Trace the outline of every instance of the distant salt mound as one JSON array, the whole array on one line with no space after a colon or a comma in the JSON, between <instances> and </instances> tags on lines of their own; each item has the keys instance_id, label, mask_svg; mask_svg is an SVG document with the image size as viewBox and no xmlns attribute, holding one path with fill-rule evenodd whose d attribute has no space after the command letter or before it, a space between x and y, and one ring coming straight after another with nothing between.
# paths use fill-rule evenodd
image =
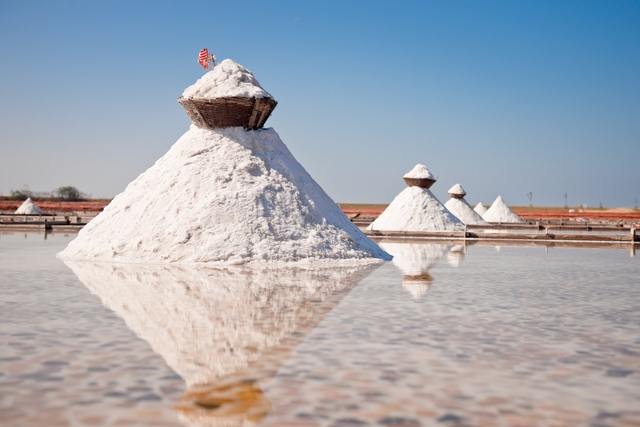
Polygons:
<instances>
[{"instance_id":1,"label":"distant salt mound","mask_svg":"<svg viewBox=\"0 0 640 427\"><path fill-rule=\"evenodd\" d=\"M193 126L154 165L128 185L100 214L87 225L59 256L64 259L142 263L200 264L204 263L237 264L249 262L264 262L339 261L385 259L391 258L357 228L296 160L273 129L246 131L241 128L207 130Z\"/></svg>"},{"instance_id":2,"label":"distant salt mound","mask_svg":"<svg viewBox=\"0 0 640 427\"><path fill-rule=\"evenodd\" d=\"M499 195L486 212L483 216L484 220L490 223L520 223L522 222L519 218L508 206Z\"/></svg>"},{"instance_id":3,"label":"distant salt mound","mask_svg":"<svg viewBox=\"0 0 640 427\"><path fill-rule=\"evenodd\" d=\"M480 202L475 206L474 211L478 213L482 217L487 210L485 206Z\"/></svg>"},{"instance_id":4,"label":"distant salt mound","mask_svg":"<svg viewBox=\"0 0 640 427\"><path fill-rule=\"evenodd\" d=\"M20 206L15 212L15 214L41 214L43 213L41 209L35 204L32 202L31 198L27 198Z\"/></svg>"},{"instance_id":5,"label":"distant salt mound","mask_svg":"<svg viewBox=\"0 0 640 427\"><path fill-rule=\"evenodd\" d=\"M451 197L445 204L444 206L463 223L466 224L482 225L488 223L476 212L475 212L464 198L466 192L460 184L455 184L448 192Z\"/></svg>"},{"instance_id":6,"label":"distant salt mound","mask_svg":"<svg viewBox=\"0 0 640 427\"><path fill-rule=\"evenodd\" d=\"M449 211L431 192L428 188L424 188L417 185L413 185L406 188L400 193L396 197L376 220L368 226L366 230L395 231L458 231L464 229L464 224ZM402 177L406 180L429 180L424 184L430 187L436 180L424 165L418 164L409 172Z\"/></svg>"},{"instance_id":7,"label":"distant salt mound","mask_svg":"<svg viewBox=\"0 0 640 427\"><path fill-rule=\"evenodd\" d=\"M239 97L254 98L270 97L271 95L263 89L250 71L239 64L230 59L225 59L202 77L195 83L185 89L182 95L183 97L202 98Z\"/></svg>"},{"instance_id":8,"label":"distant salt mound","mask_svg":"<svg viewBox=\"0 0 640 427\"><path fill-rule=\"evenodd\" d=\"M431 193L429 189L414 186L405 188L391 203L379 217L368 226L366 230L397 231L458 231L464 229L464 224L457 218Z\"/></svg>"}]
</instances>

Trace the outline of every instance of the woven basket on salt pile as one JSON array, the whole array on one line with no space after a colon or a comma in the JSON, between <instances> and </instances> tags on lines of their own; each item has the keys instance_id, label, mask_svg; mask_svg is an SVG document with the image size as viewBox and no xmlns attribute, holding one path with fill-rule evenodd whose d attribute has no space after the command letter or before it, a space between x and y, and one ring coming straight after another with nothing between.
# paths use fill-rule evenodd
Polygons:
<instances>
[{"instance_id":1,"label":"woven basket on salt pile","mask_svg":"<svg viewBox=\"0 0 640 427\"><path fill-rule=\"evenodd\" d=\"M193 124L200 128L211 129L241 126L247 129L257 129L262 128L276 106L278 102L270 97L257 98L235 97L228 97L207 99L201 98L189 98L181 97L177 100L185 109Z\"/></svg>"}]
</instances>

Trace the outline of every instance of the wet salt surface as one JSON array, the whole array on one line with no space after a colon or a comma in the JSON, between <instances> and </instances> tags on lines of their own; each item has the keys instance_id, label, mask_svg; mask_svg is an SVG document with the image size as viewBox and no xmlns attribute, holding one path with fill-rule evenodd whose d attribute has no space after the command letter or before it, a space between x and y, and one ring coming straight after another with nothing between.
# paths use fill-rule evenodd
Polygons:
<instances>
[{"instance_id":1,"label":"wet salt surface","mask_svg":"<svg viewBox=\"0 0 640 427\"><path fill-rule=\"evenodd\" d=\"M67 266L53 256L75 236L2 234L0 238L0 415L2 426L63 425L217 425L322 426L582 426L640 426L640 309L640 262L625 250L558 248L473 246L420 245L398 252L400 258L376 268L319 273L276 271L165 269L84 264Z\"/></svg>"}]
</instances>

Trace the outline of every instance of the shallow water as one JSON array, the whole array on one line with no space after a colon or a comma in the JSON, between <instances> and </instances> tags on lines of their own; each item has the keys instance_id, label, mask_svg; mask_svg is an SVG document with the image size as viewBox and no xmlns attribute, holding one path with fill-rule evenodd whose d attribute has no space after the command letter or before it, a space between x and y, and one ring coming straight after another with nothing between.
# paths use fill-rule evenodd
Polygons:
<instances>
[{"instance_id":1,"label":"shallow water","mask_svg":"<svg viewBox=\"0 0 640 427\"><path fill-rule=\"evenodd\" d=\"M640 425L640 329L640 261L627 250L527 247L457 246L442 244L381 243L396 259L376 267L327 269L218 269L132 266L86 263L64 263L54 257L74 236L0 233L0 424L4 426L117 425L418 426L617 426Z\"/></svg>"}]
</instances>

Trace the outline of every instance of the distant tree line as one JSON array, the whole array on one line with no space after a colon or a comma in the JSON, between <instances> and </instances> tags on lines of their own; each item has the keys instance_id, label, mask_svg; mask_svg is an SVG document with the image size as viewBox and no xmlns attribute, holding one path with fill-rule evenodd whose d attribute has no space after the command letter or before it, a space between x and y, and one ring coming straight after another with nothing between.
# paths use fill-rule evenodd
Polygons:
<instances>
[{"instance_id":1,"label":"distant tree line","mask_svg":"<svg viewBox=\"0 0 640 427\"><path fill-rule=\"evenodd\" d=\"M64 186L56 189L51 192L36 192L32 191L27 188L24 188L20 190L10 190L10 198L16 200L25 200L30 197L40 199L57 199L67 201L80 201L85 200L90 196L80 191L75 186Z\"/></svg>"}]
</instances>

